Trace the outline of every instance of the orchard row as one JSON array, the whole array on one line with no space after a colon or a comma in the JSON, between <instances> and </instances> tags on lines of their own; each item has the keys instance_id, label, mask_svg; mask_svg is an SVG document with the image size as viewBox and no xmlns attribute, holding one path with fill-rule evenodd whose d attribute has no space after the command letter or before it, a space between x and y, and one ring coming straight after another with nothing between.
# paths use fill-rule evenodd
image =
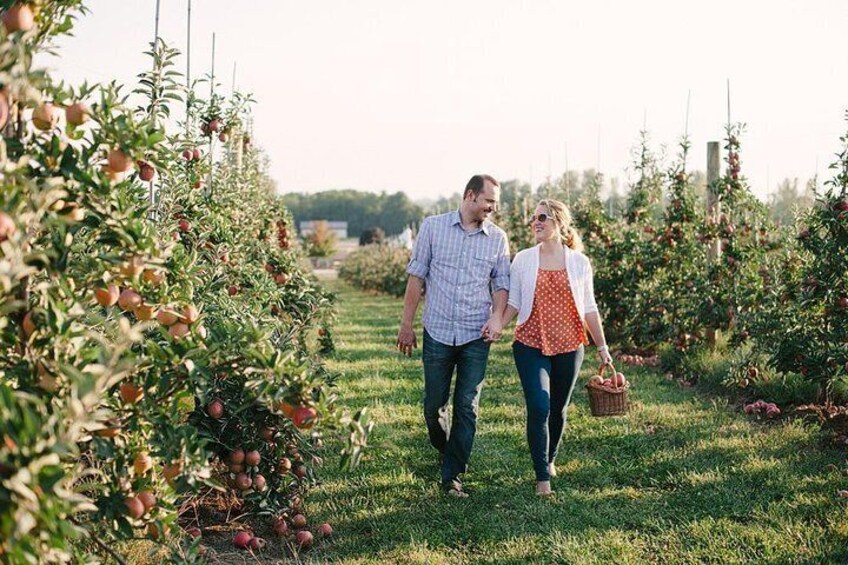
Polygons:
<instances>
[{"instance_id":1,"label":"orchard row","mask_svg":"<svg viewBox=\"0 0 848 565\"><path fill-rule=\"evenodd\" d=\"M324 435L344 433L343 463L356 462L370 427L361 412L352 418L337 408L332 375L324 369L318 353L333 349L326 341L333 300L299 264L299 251L290 239L291 218L276 196L263 153L252 145L248 125L250 98L237 93L203 99L174 70L177 52L158 41L151 50L152 69L140 75L138 87L128 93L118 84L68 86L33 67L33 56L48 49L85 11L80 0L44 0L30 3L4 2L0 35L0 306L0 560L9 563L92 561L92 554L120 554L121 541L146 536L170 550L170 562L202 561L202 536L213 523L196 510L213 496L251 518L250 523L306 546L311 543L304 498L324 457ZM185 120L174 123L174 111L186 104Z\"/></svg>"}]
</instances>

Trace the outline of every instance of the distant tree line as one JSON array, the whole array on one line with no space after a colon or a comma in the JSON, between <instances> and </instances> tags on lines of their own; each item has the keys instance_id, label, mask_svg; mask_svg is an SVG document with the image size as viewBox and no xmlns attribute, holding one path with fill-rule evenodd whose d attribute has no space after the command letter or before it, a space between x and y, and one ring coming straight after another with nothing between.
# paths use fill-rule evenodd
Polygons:
<instances>
[{"instance_id":1,"label":"distant tree line","mask_svg":"<svg viewBox=\"0 0 848 565\"><path fill-rule=\"evenodd\" d=\"M434 201L415 203L402 191L391 194L345 189L308 194L304 193L291 193L283 195L283 201L293 215L296 222L314 220L348 221L348 236L372 241L400 234L409 225L415 230L425 215L445 212L458 209L462 194L457 192L447 197L443 196ZM609 217L621 217L626 209L629 190L620 186L619 179L614 177L607 179L594 168L581 171L568 171L558 177L548 179L534 188L530 183L515 179L501 181L501 208L526 207L528 217L537 199L547 197L558 198L572 206L585 196L598 195ZM774 220L782 225L791 224L798 212L812 206L816 179L809 179L801 189L798 179L783 179L773 193L768 196L767 206ZM703 202L706 192L706 174L698 170L690 172L693 189L699 201ZM658 205L651 213L661 214L662 207ZM379 232L365 232L379 227Z\"/></svg>"},{"instance_id":2,"label":"distant tree line","mask_svg":"<svg viewBox=\"0 0 848 565\"><path fill-rule=\"evenodd\" d=\"M424 217L424 209L419 205L411 201L405 193L397 192L393 194L368 192L350 189L332 190L309 194L303 193L291 193L283 195L283 202L292 214L296 223L312 220L348 221L348 236L357 238L368 229L379 227L387 236L398 235L407 226L417 226Z\"/></svg>"}]
</instances>

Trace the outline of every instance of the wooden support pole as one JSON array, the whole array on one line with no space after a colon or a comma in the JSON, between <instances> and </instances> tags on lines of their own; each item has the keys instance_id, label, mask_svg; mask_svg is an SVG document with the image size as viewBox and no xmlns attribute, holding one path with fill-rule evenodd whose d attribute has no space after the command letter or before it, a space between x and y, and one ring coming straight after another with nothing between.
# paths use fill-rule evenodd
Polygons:
<instances>
[{"instance_id":1,"label":"wooden support pole","mask_svg":"<svg viewBox=\"0 0 848 565\"><path fill-rule=\"evenodd\" d=\"M721 211L721 206L716 193L716 183L718 182L720 173L720 147L719 142L712 141L707 143L707 187L706 210L706 219L708 223L717 222ZM710 242L708 253L708 261L709 265L713 265L721 258L721 241L719 237ZM708 328L706 337L708 345L711 349L715 348L719 332L716 328Z\"/></svg>"}]
</instances>

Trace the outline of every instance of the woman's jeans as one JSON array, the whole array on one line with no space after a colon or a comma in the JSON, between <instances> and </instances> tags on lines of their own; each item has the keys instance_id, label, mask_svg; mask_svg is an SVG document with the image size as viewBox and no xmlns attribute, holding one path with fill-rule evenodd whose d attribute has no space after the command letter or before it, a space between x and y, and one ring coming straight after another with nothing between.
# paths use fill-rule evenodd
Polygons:
<instances>
[{"instance_id":1,"label":"woman's jeans","mask_svg":"<svg viewBox=\"0 0 848 565\"><path fill-rule=\"evenodd\" d=\"M540 350L515 341L513 345L513 353L524 393L527 411L527 420L526 433L537 481L550 481L549 465L555 460L560 440L566 424L567 409L584 356L584 346L572 352L549 356L543 355Z\"/></svg>"},{"instance_id":2,"label":"woman's jeans","mask_svg":"<svg viewBox=\"0 0 848 565\"><path fill-rule=\"evenodd\" d=\"M443 454L442 471L442 484L449 483L466 471L475 435L480 394L486 369L490 346L481 339L457 346L446 345L436 341L425 330L423 342L424 392L424 415L431 444ZM453 397L453 413L450 425L448 419L448 405L454 368L457 374Z\"/></svg>"}]
</instances>

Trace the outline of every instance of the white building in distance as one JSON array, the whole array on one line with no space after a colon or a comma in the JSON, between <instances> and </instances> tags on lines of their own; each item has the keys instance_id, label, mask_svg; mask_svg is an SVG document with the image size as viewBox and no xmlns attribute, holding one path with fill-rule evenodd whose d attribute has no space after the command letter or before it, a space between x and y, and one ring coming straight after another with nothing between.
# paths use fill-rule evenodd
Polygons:
<instances>
[{"instance_id":1,"label":"white building in distance","mask_svg":"<svg viewBox=\"0 0 848 565\"><path fill-rule=\"evenodd\" d=\"M335 234L338 239L346 239L348 236L348 222L344 221L326 221L327 227ZM307 236L314 232L315 226L320 220L314 221L301 221L299 224L299 231L302 236Z\"/></svg>"}]
</instances>

